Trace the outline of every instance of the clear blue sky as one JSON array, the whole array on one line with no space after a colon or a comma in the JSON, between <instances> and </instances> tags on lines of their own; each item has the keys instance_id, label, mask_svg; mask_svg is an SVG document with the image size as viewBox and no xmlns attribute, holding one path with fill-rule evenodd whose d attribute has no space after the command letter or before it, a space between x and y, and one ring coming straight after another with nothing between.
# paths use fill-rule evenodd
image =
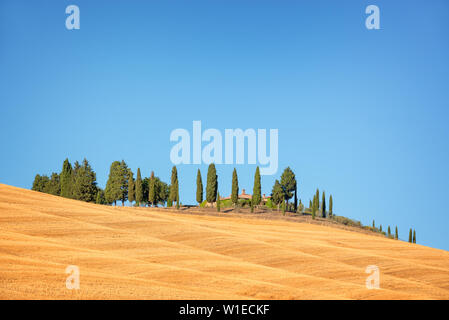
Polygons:
<instances>
[{"instance_id":1,"label":"clear blue sky","mask_svg":"<svg viewBox=\"0 0 449 320\"><path fill-rule=\"evenodd\" d=\"M0 137L2 152L0 159L0 182L30 189L35 173L48 174L60 170L66 156L73 162L87 157L96 172L99 185L104 188L111 161L124 159L135 173L139 166L146 177L152 170L165 181L169 180L171 168L169 134L175 127L191 130L192 120L201 120L204 128L279 128L279 169L276 175L262 177L262 192L269 194L274 181L286 166L290 166L298 177L300 197L307 203L317 187L334 197L334 212L371 224L373 218L385 228L398 225L401 239L407 239L409 227L416 228L418 243L448 250L449 146L449 1L220 1L216 0L200 1L34 1L1 0L0 7ZM182 203L194 203L196 165L180 165L179 170ZM65 28L65 7L70 4L78 5L81 12L81 29L70 31ZM365 7L370 4L379 5L381 30L366 30L365 25ZM240 187L251 191L255 165L237 165ZM229 194L233 165L218 165L220 194ZM201 167L205 181L207 167Z\"/></svg>"}]
</instances>

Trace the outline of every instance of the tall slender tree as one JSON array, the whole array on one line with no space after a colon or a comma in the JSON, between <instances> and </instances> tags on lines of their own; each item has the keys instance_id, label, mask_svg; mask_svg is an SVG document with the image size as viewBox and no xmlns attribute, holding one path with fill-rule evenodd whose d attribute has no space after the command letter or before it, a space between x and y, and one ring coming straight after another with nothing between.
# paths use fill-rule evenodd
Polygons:
<instances>
[{"instance_id":1,"label":"tall slender tree","mask_svg":"<svg viewBox=\"0 0 449 320\"><path fill-rule=\"evenodd\" d=\"M129 170L128 177L128 200L131 204L132 206L133 201L137 200L136 199L135 194L135 182L134 180L133 173L130 168Z\"/></svg>"},{"instance_id":2,"label":"tall slender tree","mask_svg":"<svg viewBox=\"0 0 449 320\"><path fill-rule=\"evenodd\" d=\"M152 171L150 176L149 189L149 193L148 191L149 197L148 199L149 205L153 206L157 204L157 187L156 180L154 175L154 171Z\"/></svg>"},{"instance_id":3,"label":"tall slender tree","mask_svg":"<svg viewBox=\"0 0 449 320\"><path fill-rule=\"evenodd\" d=\"M213 204L216 201L218 188L218 182L215 165L211 163L208 168L207 178L206 191L206 199L209 204Z\"/></svg>"},{"instance_id":4,"label":"tall slender tree","mask_svg":"<svg viewBox=\"0 0 449 320\"><path fill-rule=\"evenodd\" d=\"M332 195L330 195L329 202L329 216L332 217L333 215L333 200Z\"/></svg>"},{"instance_id":5,"label":"tall slender tree","mask_svg":"<svg viewBox=\"0 0 449 320\"><path fill-rule=\"evenodd\" d=\"M220 199L220 195L218 191L217 193L217 198L216 202L217 204L216 208L217 206L217 210L219 213L221 208L220 205L221 207Z\"/></svg>"},{"instance_id":6,"label":"tall slender tree","mask_svg":"<svg viewBox=\"0 0 449 320\"><path fill-rule=\"evenodd\" d=\"M232 178L232 186L231 197L231 201L234 206L234 208L237 206L238 202L239 187L238 182L238 178L236 168L234 168Z\"/></svg>"},{"instance_id":7,"label":"tall slender tree","mask_svg":"<svg viewBox=\"0 0 449 320\"><path fill-rule=\"evenodd\" d=\"M128 178L129 172L128 167L124 160L123 159L120 163L120 179L121 183L120 187L121 191L121 197L122 205L123 207L125 202L128 198Z\"/></svg>"},{"instance_id":8,"label":"tall slender tree","mask_svg":"<svg viewBox=\"0 0 449 320\"><path fill-rule=\"evenodd\" d=\"M395 239L398 240L398 229L396 225L395 230Z\"/></svg>"},{"instance_id":9,"label":"tall slender tree","mask_svg":"<svg viewBox=\"0 0 449 320\"><path fill-rule=\"evenodd\" d=\"M137 204L138 205L140 206L143 199L143 195L142 180L141 175L140 168L138 168L137 173L135 185L135 200Z\"/></svg>"},{"instance_id":10,"label":"tall slender tree","mask_svg":"<svg viewBox=\"0 0 449 320\"><path fill-rule=\"evenodd\" d=\"M71 198L72 196L72 167L68 159L66 158L63 163L63 165L62 170L60 174L61 194L62 197Z\"/></svg>"},{"instance_id":11,"label":"tall slender tree","mask_svg":"<svg viewBox=\"0 0 449 320\"><path fill-rule=\"evenodd\" d=\"M199 205L203 202L203 187L201 174L200 169L198 169L197 173L196 186L197 188L196 193L196 200Z\"/></svg>"},{"instance_id":12,"label":"tall slender tree","mask_svg":"<svg viewBox=\"0 0 449 320\"><path fill-rule=\"evenodd\" d=\"M121 162L115 160L111 165L108 180L106 184L105 193L105 197L107 202L116 204L117 201L122 199L123 193L122 186L126 181L124 178Z\"/></svg>"},{"instance_id":13,"label":"tall slender tree","mask_svg":"<svg viewBox=\"0 0 449 320\"><path fill-rule=\"evenodd\" d=\"M253 206L256 207L261 203L261 180L259 167L257 166L255 173L254 180L252 200Z\"/></svg>"},{"instance_id":14,"label":"tall slender tree","mask_svg":"<svg viewBox=\"0 0 449 320\"><path fill-rule=\"evenodd\" d=\"M416 243L416 230L413 230L413 243L417 244Z\"/></svg>"},{"instance_id":15,"label":"tall slender tree","mask_svg":"<svg viewBox=\"0 0 449 320\"><path fill-rule=\"evenodd\" d=\"M412 243L412 230L410 227L409 234L409 243Z\"/></svg>"},{"instance_id":16,"label":"tall slender tree","mask_svg":"<svg viewBox=\"0 0 449 320\"><path fill-rule=\"evenodd\" d=\"M391 235L391 230L389 225L388 227L388 237L392 236Z\"/></svg>"},{"instance_id":17,"label":"tall slender tree","mask_svg":"<svg viewBox=\"0 0 449 320\"><path fill-rule=\"evenodd\" d=\"M323 191L322 196L322 217L325 218L326 218L326 206L325 195L325 191Z\"/></svg>"},{"instance_id":18,"label":"tall slender tree","mask_svg":"<svg viewBox=\"0 0 449 320\"><path fill-rule=\"evenodd\" d=\"M176 165L172 167L171 180L170 189L170 193L169 197L171 201L171 203L175 202L176 200L178 190L178 178Z\"/></svg>"}]
</instances>

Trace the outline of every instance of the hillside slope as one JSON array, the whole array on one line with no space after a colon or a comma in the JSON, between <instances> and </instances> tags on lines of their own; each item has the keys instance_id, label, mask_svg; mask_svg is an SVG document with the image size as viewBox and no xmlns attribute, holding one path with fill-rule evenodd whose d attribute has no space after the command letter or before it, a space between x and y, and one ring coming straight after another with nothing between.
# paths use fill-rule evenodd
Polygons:
<instances>
[{"instance_id":1,"label":"hillside slope","mask_svg":"<svg viewBox=\"0 0 449 320\"><path fill-rule=\"evenodd\" d=\"M329 227L283 221L189 215L141 208L128 208L103 206L71 200L0 184L0 299L419 299L449 299L449 252L412 244ZM379 290L368 290L365 285L366 276L365 270L368 265L378 265L381 274ZM67 276L64 271L69 264L80 268L80 290L67 290L65 284Z\"/></svg>"}]
</instances>

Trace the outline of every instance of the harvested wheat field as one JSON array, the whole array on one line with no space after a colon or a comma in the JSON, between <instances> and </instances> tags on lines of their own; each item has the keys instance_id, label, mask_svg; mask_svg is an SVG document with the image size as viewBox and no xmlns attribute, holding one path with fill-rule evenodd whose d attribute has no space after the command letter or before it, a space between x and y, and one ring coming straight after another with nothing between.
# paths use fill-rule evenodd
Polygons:
<instances>
[{"instance_id":1,"label":"harvested wheat field","mask_svg":"<svg viewBox=\"0 0 449 320\"><path fill-rule=\"evenodd\" d=\"M0 299L449 299L449 253L445 251L331 227L277 220L268 220L232 217L228 218L180 213L146 208L112 207L85 203L0 184ZM365 283L367 276L365 270L368 265L377 265L380 270L380 289L367 289ZM67 265L77 265L80 271L80 290L66 289Z\"/></svg>"}]
</instances>

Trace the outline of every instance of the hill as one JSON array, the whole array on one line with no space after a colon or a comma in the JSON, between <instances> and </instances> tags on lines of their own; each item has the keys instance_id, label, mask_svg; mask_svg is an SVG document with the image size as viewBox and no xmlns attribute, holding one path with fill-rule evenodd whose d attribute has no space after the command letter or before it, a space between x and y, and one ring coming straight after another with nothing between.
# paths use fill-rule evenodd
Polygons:
<instances>
[{"instance_id":1,"label":"hill","mask_svg":"<svg viewBox=\"0 0 449 320\"><path fill-rule=\"evenodd\" d=\"M449 252L372 235L325 226L286 221L184 214L173 211L144 208L114 207L91 204L0 184L0 299L449 299ZM380 290L368 290L365 285L367 275L364 271L369 264L380 268ZM80 268L80 290L66 289L66 268L70 264Z\"/></svg>"}]
</instances>

